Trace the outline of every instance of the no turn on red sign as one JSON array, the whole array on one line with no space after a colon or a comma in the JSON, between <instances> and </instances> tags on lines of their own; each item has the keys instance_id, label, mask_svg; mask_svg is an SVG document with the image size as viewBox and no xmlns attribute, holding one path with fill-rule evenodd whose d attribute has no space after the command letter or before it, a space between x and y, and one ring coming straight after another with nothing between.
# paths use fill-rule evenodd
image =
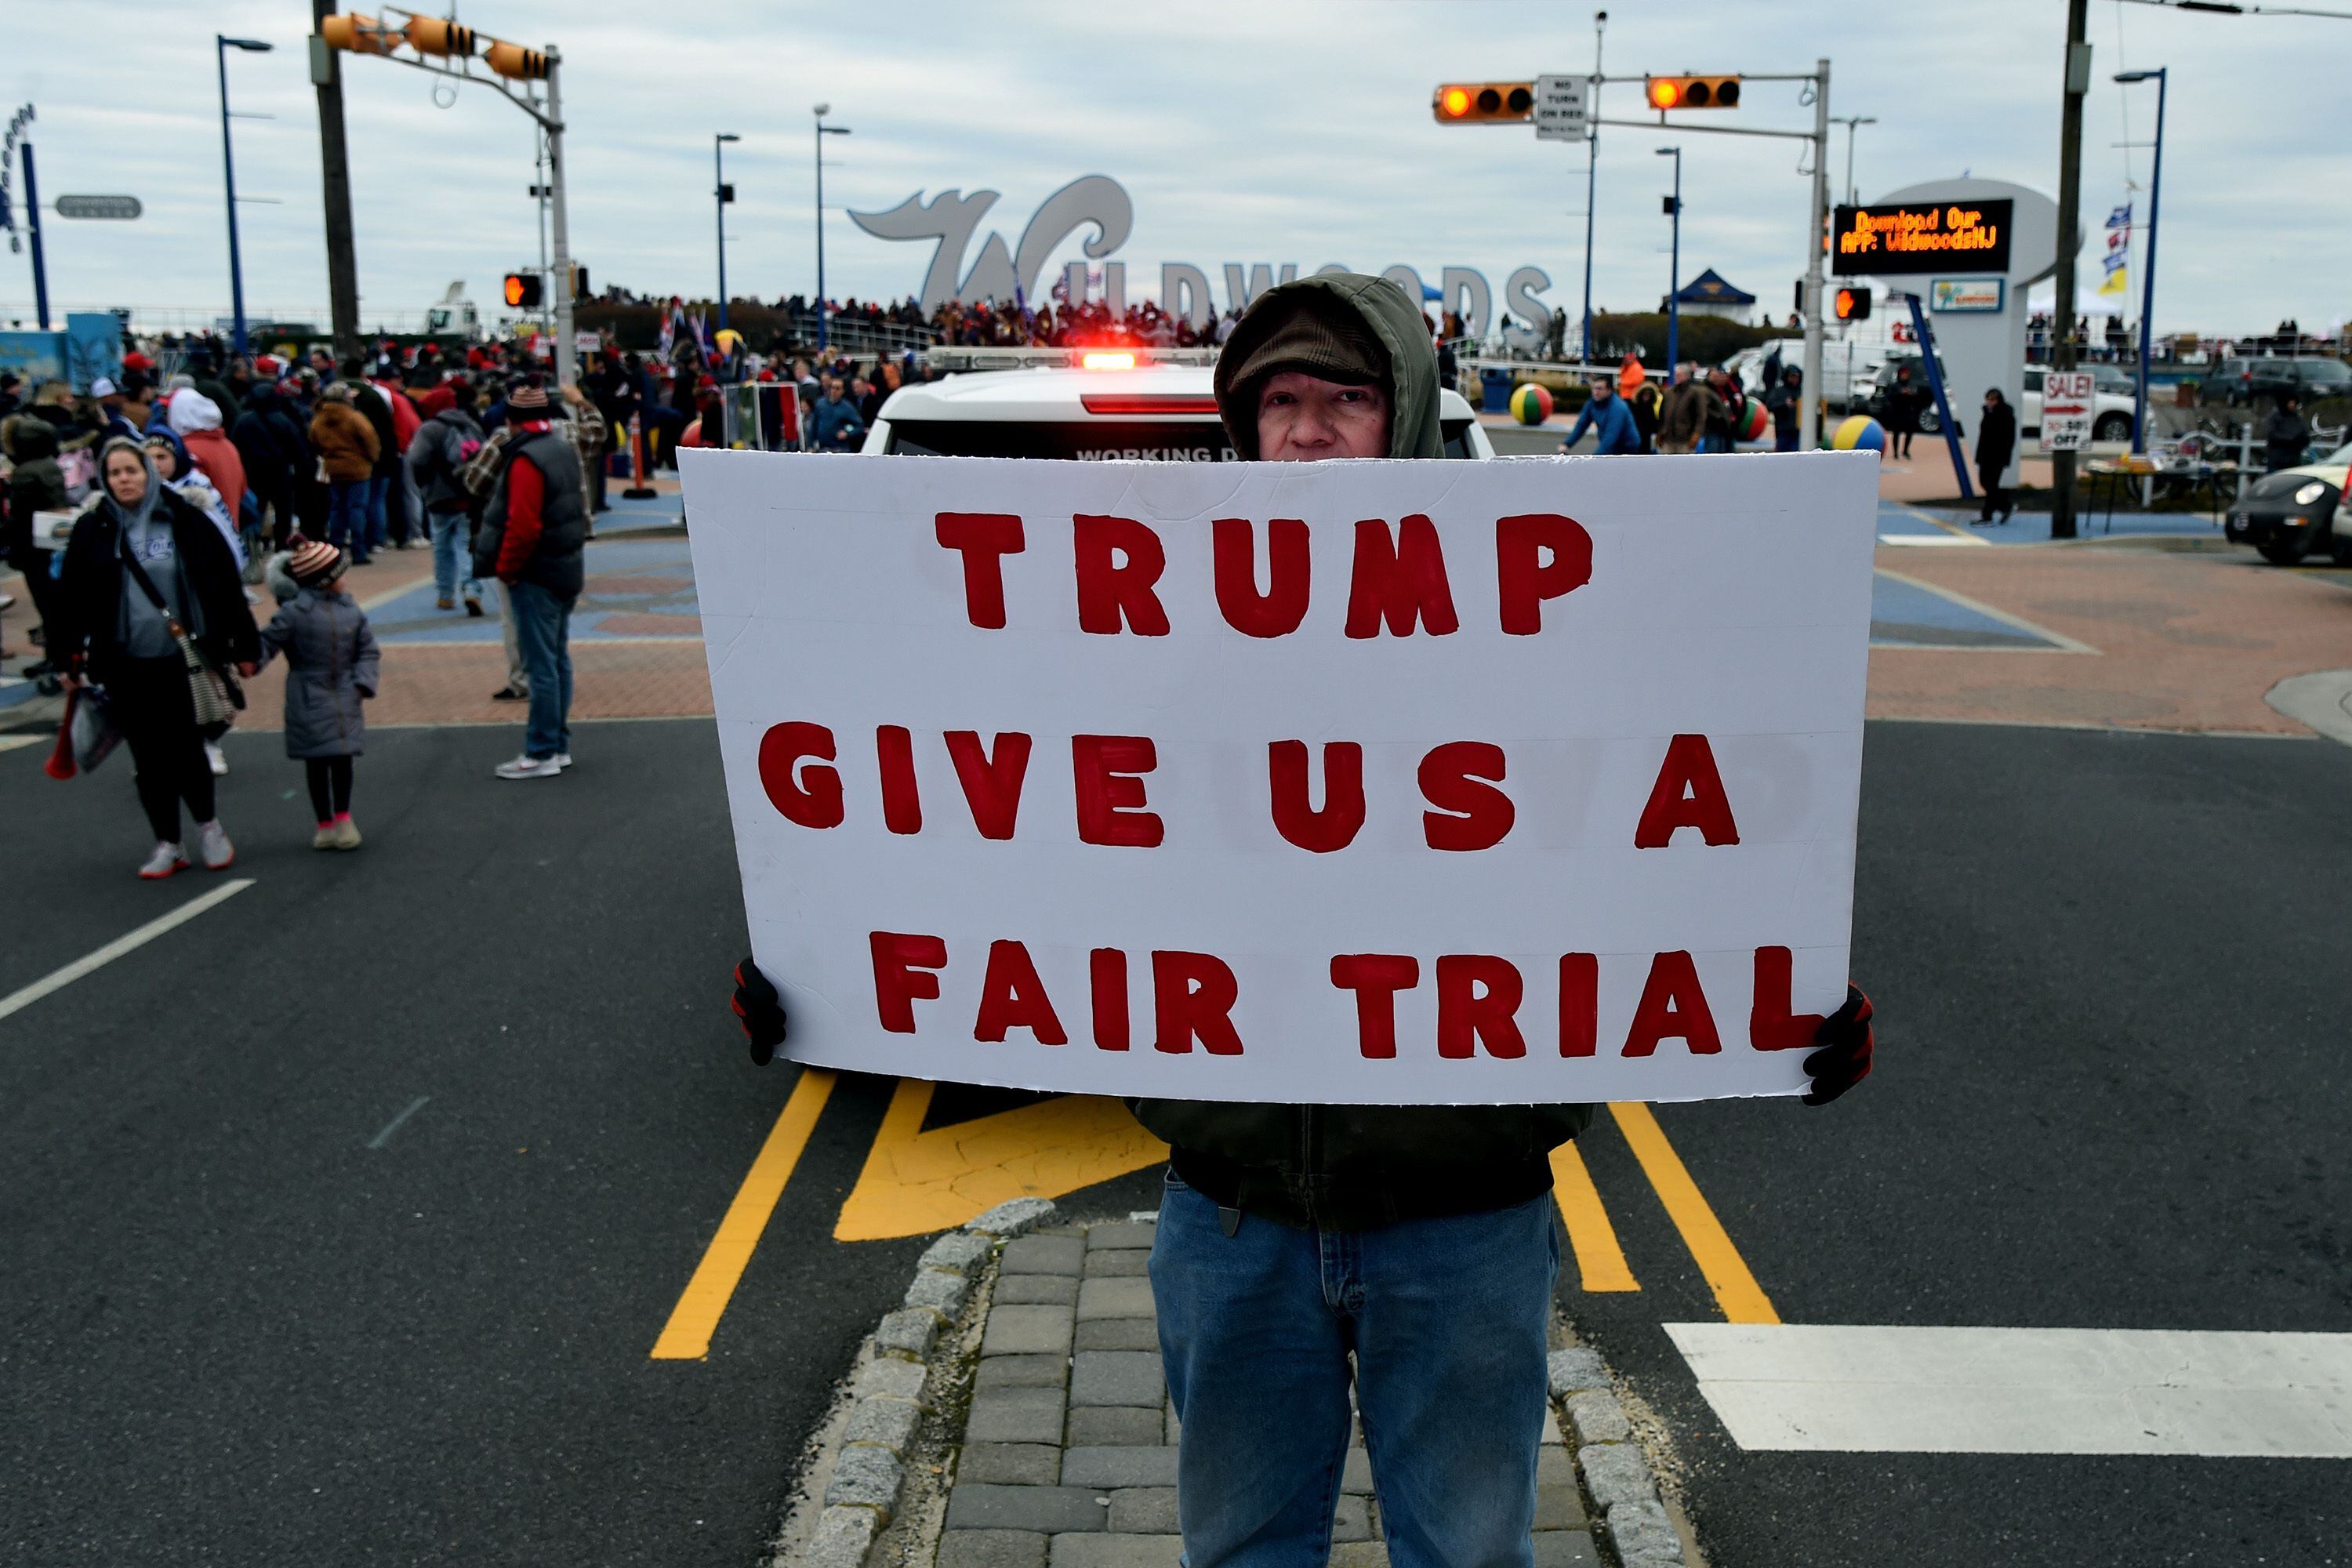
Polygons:
<instances>
[{"instance_id":1,"label":"no turn on red sign","mask_svg":"<svg viewBox=\"0 0 2352 1568\"><path fill-rule=\"evenodd\" d=\"M2045 376L2039 443L2043 451L2083 451L2089 447L2093 423L2095 391L2095 374L2088 371L2050 371Z\"/></svg>"}]
</instances>

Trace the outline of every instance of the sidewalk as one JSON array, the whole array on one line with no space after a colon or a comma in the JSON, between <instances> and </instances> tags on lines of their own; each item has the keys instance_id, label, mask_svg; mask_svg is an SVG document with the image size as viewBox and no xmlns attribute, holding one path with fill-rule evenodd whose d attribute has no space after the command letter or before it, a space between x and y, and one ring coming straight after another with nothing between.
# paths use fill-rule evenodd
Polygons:
<instances>
[{"instance_id":1,"label":"sidewalk","mask_svg":"<svg viewBox=\"0 0 2352 1568\"><path fill-rule=\"evenodd\" d=\"M850 1390L856 1404L835 1419L840 1440L811 1459L802 1528L788 1523L780 1563L831 1568L879 1564L935 1568L1173 1568L1180 1555L1175 1489L1180 1428L1162 1379L1149 1266L1154 1216L1046 1226L994 1247L991 1215L933 1244L901 1309L884 1318ZM1537 1568L1651 1568L1684 1563L1680 1542L1597 1355L1570 1347L1551 1354L1550 1395L1538 1464L1534 1548ZM1388 1553L1360 1426L1352 1426L1329 1562L1340 1568L1387 1568ZM1574 1456L1563 1437L1563 1416L1582 1446Z\"/></svg>"}]
</instances>

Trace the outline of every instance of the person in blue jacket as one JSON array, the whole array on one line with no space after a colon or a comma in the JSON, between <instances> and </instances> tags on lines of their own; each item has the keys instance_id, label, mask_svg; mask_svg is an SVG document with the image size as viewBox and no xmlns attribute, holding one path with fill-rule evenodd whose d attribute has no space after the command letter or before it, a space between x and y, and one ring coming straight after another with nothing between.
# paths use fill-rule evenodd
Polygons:
<instances>
[{"instance_id":1,"label":"person in blue jacket","mask_svg":"<svg viewBox=\"0 0 2352 1568\"><path fill-rule=\"evenodd\" d=\"M1631 411L1617 395L1613 380L1605 376L1594 380L1590 398L1563 444L1562 451L1572 449L1589 427L1597 431L1599 455L1632 455L1643 452L1642 437Z\"/></svg>"}]
</instances>

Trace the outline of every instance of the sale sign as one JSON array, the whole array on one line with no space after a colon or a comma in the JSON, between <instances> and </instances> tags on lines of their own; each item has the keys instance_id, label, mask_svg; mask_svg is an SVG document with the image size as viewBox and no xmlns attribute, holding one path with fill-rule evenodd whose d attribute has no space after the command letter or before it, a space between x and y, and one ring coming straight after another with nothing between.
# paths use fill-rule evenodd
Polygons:
<instances>
[{"instance_id":1,"label":"sale sign","mask_svg":"<svg viewBox=\"0 0 2352 1568\"><path fill-rule=\"evenodd\" d=\"M1792 1093L1815 1026L1846 988L1876 489L1871 454L1198 465L694 452L683 453L686 503L722 755L755 958L784 994L794 1060L849 1069L1085 1093L1309 1103L1548 1103Z\"/></svg>"}]
</instances>

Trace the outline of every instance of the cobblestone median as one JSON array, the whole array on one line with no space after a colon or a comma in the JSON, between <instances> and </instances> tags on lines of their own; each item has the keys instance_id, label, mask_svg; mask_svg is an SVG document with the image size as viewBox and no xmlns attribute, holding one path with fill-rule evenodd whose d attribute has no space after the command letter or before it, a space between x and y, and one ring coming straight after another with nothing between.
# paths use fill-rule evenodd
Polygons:
<instances>
[{"instance_id":1,"label":"cobblestone median","mask_svg":"<svg viewBox=\"0 0 2352 1568\"><path fill-rule=\"evenodd\" d=\"M1139 1220L1047 1227L1004 1247L980 1349L963 1446L955 1465L935 1559L939 1568L1171 1568L1179 1560L1175 1489L1179 1426L1162 1379L1147 1266L1154 1226ZM1535 1562L1542 1568L1601 1563L1570 1456L1557 1418L1549 1415L1539 1466ZM1345 1568L1386 1568L1379 1510L1360 1428L1352 1429L1330 1561ZM1622 1441L1625 1417L1616 1415L1615 1439L1605 1438L1596 1408L1593 1440ZM1630 1558L1643 1568L1668 1559Z\"/></svg>"}]
</instances>

